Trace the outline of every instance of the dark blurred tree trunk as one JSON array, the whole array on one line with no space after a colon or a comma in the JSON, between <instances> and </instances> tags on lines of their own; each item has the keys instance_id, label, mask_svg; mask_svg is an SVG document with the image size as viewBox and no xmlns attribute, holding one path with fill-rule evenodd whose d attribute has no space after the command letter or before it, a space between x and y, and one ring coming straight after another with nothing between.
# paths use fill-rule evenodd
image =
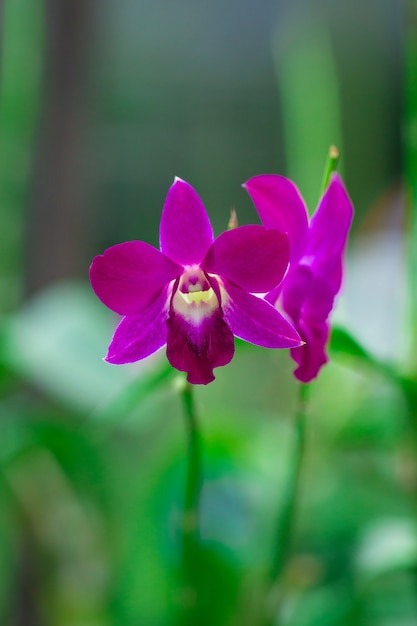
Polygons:
<instances>
[{"instance_id":1,"label":"dark blurred tree trunk","mask_svg":"<svg viewBox=\"0 0 417 626\"><path fill-rule=\"evenodd\" d=\"M28 210L25 252L26 257L25 284L26 295L30 295L50 283L60 279L82 274L82 251L84 247L85 231L83 227L83 131L85 120L85 82L90 36L92 0L45 0L44 92L41 108L37 147L34 159L33 178ZM38 557L32 534L23 525L18 579L15 599L16 615L16 626L43 626L39 611L39 570ZM2 0L0 0L0 30L2 25Z\"/></svg>"},{"instance_id":2,"label":"dark blurred tree trunk","mask_svg":"<svg viewBox=\"0 0 417 626\"><path fill-rule=\"evenodd\" d=\"M26 295L31 294L48 284L57 280L80 275L86 269L81 267L85 240L85 230L83 222L83 131L85 120L85 83L90 36L92 0L46 0L45 84L41 111L38 144L35 156L32 190L28 211L26 246Z\"/></svg>"}]
</instances>

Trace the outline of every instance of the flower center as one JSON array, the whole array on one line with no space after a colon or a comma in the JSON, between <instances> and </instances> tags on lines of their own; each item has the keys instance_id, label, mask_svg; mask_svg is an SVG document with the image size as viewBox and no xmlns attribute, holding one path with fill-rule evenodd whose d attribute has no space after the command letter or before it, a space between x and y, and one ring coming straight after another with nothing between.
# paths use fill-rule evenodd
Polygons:
<instances>
[{"instance_id":1,"label":"flower center","mask_svg":"<svg viewBox=\"0 0 417 626\"><path fill-rule=\"evenodd\" d=\"M185 318L191 323L198 324L205 318L210 316L214 310L219 307L218 299L207 278L203 271L196 265L186 269L181 278L176 292L173 297L172 303L174 310Z\"/></svg>"}]
</instances>

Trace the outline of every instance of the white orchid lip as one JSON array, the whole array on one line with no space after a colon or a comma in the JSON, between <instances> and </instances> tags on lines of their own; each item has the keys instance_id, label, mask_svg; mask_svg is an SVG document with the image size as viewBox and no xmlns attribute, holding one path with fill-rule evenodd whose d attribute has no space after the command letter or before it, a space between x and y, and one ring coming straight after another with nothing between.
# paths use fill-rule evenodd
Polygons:
<instances>
[{"instance_id":1,"label":"white orchid lip","mask_svg":"<svg viewBox=\"0 0 417 626\"><path fill-rule=\"evenodd\" d=\"M173 296L172 303L173 309L190 323L198 325L206 318L210 317L215 309L219 309L219 302L217 297L207 278L206 274L201 270L199 266L192 266L187 268L181 277L176 291Z\"/></svg>"}]
</instances>

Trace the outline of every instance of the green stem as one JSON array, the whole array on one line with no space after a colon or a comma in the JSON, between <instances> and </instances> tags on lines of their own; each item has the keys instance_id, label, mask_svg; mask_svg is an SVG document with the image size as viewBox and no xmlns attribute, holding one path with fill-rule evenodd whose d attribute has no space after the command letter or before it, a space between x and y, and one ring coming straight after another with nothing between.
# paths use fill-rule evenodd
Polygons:
<instances>
[{"instance_id":1,"label":"green stem","mask_svg":"<svg viewBox=\"0 0 417 626\"><path fill-rule=\"evenodd\" d=\"M282 501L276 532L276 544L270 571L270 595L268 599L267 614L265 626L275 626L279 620L280 609L285 593L285 570L289 562L294 545L294 534L300 487L300 479L306 441L306 418L310 385L300 383L298 389L297 407L295 417L293 448L290 457L290 464L287 484ZM334 146L330 146L323 174L320 192L321 197L326 190L330 182L332 173L336 171L339 159L339 150Z\"/></svg>"},{"instance_id":2,"label":"green stem","mask_svg":"<svg viewBox=\"0 0 417 626\"><path fill-rule=\"evenodd\" d=\"M321 187L321 195L324 193L329 184L331 177L332 173L336 171L340 155L338 149L334 146L330 146L326 163L323 175Z\"/></svg>"},{"instance_id":3,"label":"green stem","mask_svg":"<svg viewBox=\"0 0 417 626\"><path fill-rule=\"evenodd\" d=\"M300 384L295 417L293 448L291 454L288 480L281 506L281 514L278 519L274 557L270 572L270 586L272 591L270 601L270 609L267 624L276 624L272 616L278 614L283 597L283 582L285 570L293 548L296 517L300 488L300 479L306 439L306 417L309 389L309 384Z\"/></svg>"},{"instance_id":4,"label":"green stem","mask_svg":"<svg viewBox=\"0 0 417 626\"><path fill-rule=\"evenodd\" d=\"M185 497L181 525L181 551L182 585L180 598L182 610L180 624L191 625L195 623L198 606L199 549L199 512L201 488L201 451L200 436L193 392L193 386L186 381L182 390L182 396L188 443Z\"/></svg>"}]
</instances>

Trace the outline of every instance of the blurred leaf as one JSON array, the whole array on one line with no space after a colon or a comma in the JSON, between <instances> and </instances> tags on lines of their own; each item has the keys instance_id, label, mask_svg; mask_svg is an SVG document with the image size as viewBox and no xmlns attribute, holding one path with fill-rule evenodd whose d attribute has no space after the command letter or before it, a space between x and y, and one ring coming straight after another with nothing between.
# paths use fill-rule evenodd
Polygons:
<instances>
[{"instance_id":1,"label":"blurred leaf","mask_svg":"<svg viewBox=\"0 0 417 626\"><path fill-rule=\"evenodd\" d=\"M384 461L381 460L381 464L387 461L383 456L383 451L387 449L395 450L404 437L404 428L406 424L406 404L400 388L379 376L379 384L368 375L369 389L364 397L360 398L356 405L352 405L349 417L344 424L340 424L340 429L336 435L336 440L342 448L349 448L352 452L354 448L370 451L374 450L375 454L380 454Z\"/></svg>"},{"instance_id":2,"label":"blurred leaf","mask_svg":"<svg viewBox=\"0 0 417 626\"><path fill-rule=\"evenodd\" d=\"M332 328L330 344L330 350L336 354L347 355L361 359L373 365L376 363L373 357L359 343L349 332L342 328L336 326Z\"/></svg>"},{"instance_id":3,"label":"blurred leaf","mask_svg":"<svg viewBox=\"0 0 417 626\"><path fill-rule=\"evenodd\" d=\"M102 359L117 322L116 317L100 304L87 285L80 283L61 283L48 288L29 303L25 308L13 315L6 321L3 345L3 359L11 369L30 382L71 408L90 411L99 407L105 407L123 392L129 383L127 397L120 402L132 402L131 394L134 389L133 400L137 403L141 395L153 391L169 372L166 367L166 361L158 355L136 364L117 367L104 363ZM142 385L135 386L144 375L149 376Z\"/></svg>"},{"instance_id":4,"label":"blurred leaf","mask_svg":"<svg viewBox=\"0 0 417 626\"><path fill-rule=\"evenodd\" d=\"M48 602L41 608L46 623L55 624L84 623L108 623L102 619L106 612L109 587L108 551L106 547L103 521L92 503L86 507L75 486L68 478L51 452L45 448L35 446L11 462L4 474L23 517L24 525L30 529L29 537L37 546L37 559L44 569L46 563L53 566L54 576L44 574L37 583L38 594L48 596ZM72 621L66 621L66 616L71 616Z\"/></svg>"},{"instance_id":5,"label":"blurred leaf","mask_svg":"<svg viewBox=\"0 0 417 626\"><path fill-rule=\"evenodd\" d=\"M346 622L346 616L352 606L353 598L349 586L340 582L320 586L303 593L296 593L290 598L291 602L286 611L288 618L282 621L285 626L354 626L354 623Z\"/></svg>"},{"instance_id":6,"label":"blurred leaf","mask_svg":"<svg viewBox=\"0 0 417 626\"><path fill-rule=\"evenodd\" d=\"M375 357L360 344L358 340L353 337L347 330L337 326L332 329L330 344L330 351L334 354L353 358L356 362L360 362L385 375L398 384L402 385L404 379L401 375L399 371L397 371L395 366L380 360Z\"/></svg>"},{"instance_id":7,"label":"blurred leaf","mask_svg":"<svg viewBox=\"0 0 417 626\"><path fill-rule=\"evenodd\" d=\"M121 392L94 411L91 417L95 420L110 426L116 422L119 424L134 421L140 412L141 424L146 423L155 417L153 404L155 399L149 397L157 393L157 400L162 400L162 396L161 391L164 389L169 392L167 384L170 380L182 375L170 366L168 360L164 359L158 362L158 367L148 372L144 372L140 378L130 382L123 388Z\"/></svg>"},{"instance_id":8,"label":"blurred leaf","mask_svg":"<svg viewBox=\"0 0 417 626\"><path fill-rule=\"evenodd\" d=\"M296 182L311 212L315 208L320 190L323 167L330 145L336 145L343 154L337 73L330 35L324 22L317 19L315 15L309 12L307 19L299 20L296 12L285 20L279 21L273 40L273 50L275 58L277 82L280 90L287 165L287 175Z\"/></svg>"},{"instance_id":9,"label":"blurred leaf","mask_svg":"<svg viewBox=\"0 0 417 626\"><path fill-rule=\"evenodd\" d=\"M381 519L363 531L358 545L356 557L356 565L358 580L363 585L375 578L397 569L417 567L417 528L413 521L402 518L396 519Z\"/></svg>"},{"instance_id":10,"label":"blurred leaf","mask_svg":"<svg viewBox=\"0 0 417 626\"><path fill-rule=\"evenodd\" d=\"M379 360L373 356L364 348L360 344L353 336L344 329L335 326L332 331L330 343L330 351L336 356L342 356L350 358L357 363L361 363L371 368L375 371L385 376L401 390L406 401L408 412L408 417L415 430L417 427L415 408L417 405L417 380L404 375L393 365ZM398 417L399 410L398 408L395 413Z\"/></svg>"}]
</instances>

